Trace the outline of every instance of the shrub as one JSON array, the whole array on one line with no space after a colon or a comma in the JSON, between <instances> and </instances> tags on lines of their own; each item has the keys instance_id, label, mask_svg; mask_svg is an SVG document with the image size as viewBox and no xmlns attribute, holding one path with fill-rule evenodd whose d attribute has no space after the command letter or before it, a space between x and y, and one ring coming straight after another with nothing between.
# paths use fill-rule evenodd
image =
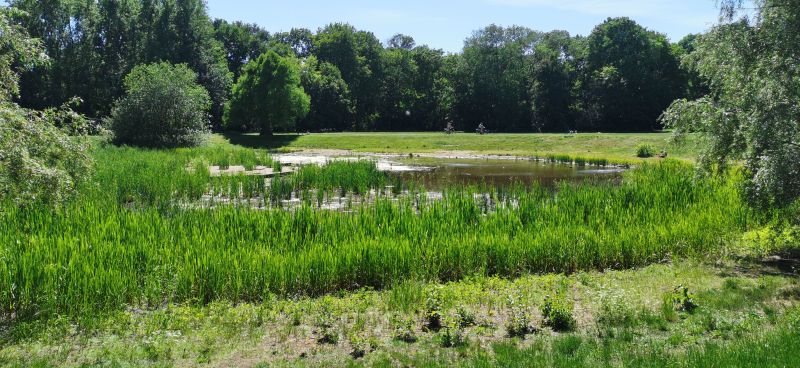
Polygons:
<instances>
[{"instance_id":1,"label":"shrub","mask_svg":"<svg viewBox=\"0 0 800 368\"><path fill-rule=\"evenodd\" d=\"M509 316L506 327L507 333L509 337L515 337L524 338L528 335L536 332L532 325L528 310L528 306L520 301L521 297L518 295L511 295L508 300L509 310Z\"/></svg>"},{"instance_id":2,"label":"shrub","mask_svg":"<svg viewBox=\"0 0 800 368\"><path fill-rule=\"evenodd\" d=\"M413 318L403 318L398 316L394 316L391 321L394 331L394 339L408 343L413 343L417 341L417 338L414 329L414 323L415 323Z\"/></svg>"},{"instance_id":3,"label":"shrub","mask_svg":"<svg viewBox=\"0 0 800 368\"><path fill-rule=\"evenodd\" d=\"M21 108L15 104L0 104L0 200L9 200L19 205L40 204L57 205L65 201L75 193L78 185L87 178L91 160L87 153L88 146L83 138L70 136L56 127L48 114Z\"/></svg>"},{"instance_id":4,"label":"shrub","mask_svg":"<svg viewBox=\"0 0 800 368\"><path fill-rule=\"evenodd\" d=\"M545 300L542 310L545 325L552 328L555 331L571 331L575 326L576 322L572 314L572 305L568 303L562 298L554 298L547 296Z\"/></svg>"},{"instance_id":5,"label":"shrub","mask_svg":"<svg viewBox=\"0 0 800 368\"><path fill-rule=\"evenodd\" d=\"M437 331L442 328L442 302L439 287L431 287L428 291L426 298L426 304L425 315L427 323L425 327L431 331Z\"/></svg>"},{"instance_id":6,"label":"shrub","mask_svg":"<svg viewBox=\"0 0 800 368\"><path fill-rule=\"evenodd\" d=\"M655 148L650 145L644 144L637 146L636 153L638 158L649 158L654 156L655 152Z\"/></svg>"},{"instance_id":7,"label":"shrub","mask_svg":"<svg viewBox=\"0 0 800 368\"><path fill-rule=\"evenodd\" d=\"M458 321L458 325L463 328L474 326L476 325L476 318L474 313L470 311L463 307L459 307L456 312L456 320Z\"/></svg>"},{"instance_id":8,"label":"shrub","mask_svg":"<svg viewBox=\"0 0 800 368\"><path fill-rule=\"evenodd\" d=\"M167 63L154 64L137 66L125 79L126 96L118 101L112 111L110 119L111 128L114 134L115 143L147 147L163 148L196 146L200 144L208 131L210 100L208 92L196 82L197 75L185 65L174 65Z\"/></svg>"},{"instance_id":9,"label":"shrub","mask_svg":"<svg viewBox=\"0 0 800 368\"><path fill-rule=\"evenodd\" d=\"M465 330L459 325L458 321L452 320L447 323L441 336L440 343L442 347L447 348L455 348L464 346L468 343Z\"/></svg>"},{"instance_id":10,"label":"shrub","mask_svg":"<svg viewBox=\"0 0 800 368\"><path fill-rule=\"evenodd\" d=\"M672 296L672 300L675 310L680 311L691 313L699 306L695 302L695 298L693 294L689 292L688 288L682 285L680 285L673 291Z\"/></svg>"}]
</instances>

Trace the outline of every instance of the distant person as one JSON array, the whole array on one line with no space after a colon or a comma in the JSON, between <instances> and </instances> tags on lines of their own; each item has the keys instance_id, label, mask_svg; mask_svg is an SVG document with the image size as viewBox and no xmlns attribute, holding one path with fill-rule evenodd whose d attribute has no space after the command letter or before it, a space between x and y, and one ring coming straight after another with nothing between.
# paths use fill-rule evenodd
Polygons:
<instances>
[{"instance_id":1,"label":"distant person","mask_svg":"<svg viewBox=\"0 0 800 368\"><path fill-rule=\"evenodd\" d=\"M486 129L483 123L480 123L477 130L480 135L484 135L486 131Z\"/></svg>"},{"instance_id":2,"label":"distant person","mask_svg":"<svg viewBox=\"0 0 800 368\"><path fill-rule=\"evenodd\" d=\"M445 130L445 131L447 134L451 134L455 132L455 129L452 123L453 122L448 122L446 127Z\"/></svg>"}]
</instances>

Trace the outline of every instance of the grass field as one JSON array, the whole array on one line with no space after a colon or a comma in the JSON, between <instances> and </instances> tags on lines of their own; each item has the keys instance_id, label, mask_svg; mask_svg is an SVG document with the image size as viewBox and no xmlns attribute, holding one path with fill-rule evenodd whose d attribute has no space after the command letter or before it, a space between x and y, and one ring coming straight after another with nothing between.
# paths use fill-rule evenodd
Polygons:
<instances>
[{"instance_id":1,"label":"grass field","mask_svg":"<svg viewBox=\"0 0 800 368\"><path fill-rule=\"evenodd\" d=\"M619 181L504 188L447 188L442 200L426 200L418 191L399 197L391 193L337 212L318 208L317 194L343 196L345 201L391 182L370 163L340 163L324 168L309 167L269 184L247 176L212 178L207 165L275 166L269 151L328 148L379 151L380 134L274 136L280 144L254 136L214 137L209 146L194 149L148 150L96 145L93 180L81 188L78 197L60 208L19 207L11 203L0 206L0 366L90 366L135 367L204 366L552 366L793 366L797 361L800 289L796 268L760 261L775 252L775 238L794 247L791 233L775 235L766 226L782 214L753 210L740 199L738 176L697 178L690 163L664 159L636 166ZM533 154L525 140L543 140L549 148L536 154L611 155L620 161L639 144L666 140L668 135L584 135L571 138L543 135L452 135L388 134L380 144L397 145L392 152L438 152L443 148L424 142L452 138L474 153ZM193 205L209 192L221 192L228 198L284 198L290 192L302 199L298 208L257 209L232 200L209 207Z\"/></svg>"},{"instance_id":2,"label":"grass field","mask_svg":"<svg viewBox=\"0 0 800 368\"><path fill-rule=\"evenodd\" d=\"M203 307L168 305L152 311L126 310L89 318L77 326L70 318L57 318L44 322L21 323L3 333L0 365L15 367L81 366L144 367L181 367L204 366L237 367L333 367L350 366L489 367L493 366L516 367L541 366L564 367L789 367L799 364L800 337L799 278L767 265L720 262L713 263L677 261L673 264L650 266L639 270L577 273L572 275L525 276L514 280L482 277L443 285L408 282L386 291L367 290L318 298L270 299L258 304L218 302ZM574 321L569 329L556 331L544 325L542 307L546 296L566 300ZM681 284L689 288L697 306L690 313L676 308L673 289ZM443 328L435 330L427 328L432 310L441 316ZM509 337L509 330L517 331L528 325L529 332Z\"/></svg>"},{"instance_id":3,"label":"grass field","mask_svg":"<svg viewBox=\"0 0 800 368\"><path fill-rule=\"evenodd\" d=\"M442 133L329 133L325 134L293 135L278 135L266 138L255 135L214 135L211 140L215 144L224 145L229 144L241 146L279 150L328 149L353 150L359 152L402 153L412 153L456 151L487 154L504 154L525 156L558 154L589 158L602 158L617 162L642 162L636 156L636 147L643 144L652 146L656 152L666 151L673 157L685 160L694 160L697 156L699 145L698 138L691 137L681 144L671 143L672 133L615 134L611 133L583 133L575 135L555 134L496 134L482 135L462 133L450 135Z\"/></svg>"}]
</instances>

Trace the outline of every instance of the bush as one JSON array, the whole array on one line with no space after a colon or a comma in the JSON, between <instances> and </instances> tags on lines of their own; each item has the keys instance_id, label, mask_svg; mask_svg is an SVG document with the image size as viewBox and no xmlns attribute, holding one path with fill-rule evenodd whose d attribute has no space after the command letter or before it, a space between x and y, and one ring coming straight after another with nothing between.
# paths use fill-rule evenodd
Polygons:
<instances>
[{"instance_id":1,"label":"bush","mask_svg":"<svg viewBox=\"0 0 800 368\"><path fill-rule=\"evenodd\" d=\"M506 330L509 337L515 337L524 338L528 335L536 332L535 328L532 326L532 322L528 312L528 305L522 302L522 299L520 295L511 295L508 300L509 316L506 326Z\"/></svg>"},{"instance_id":2,"label":"bush","mask_svg":"<svg viewBox=\"0 0 800 368\"><path fill-rule=\"evenodd\" d=\"M542 310L542 314L544 318L544 324L556 331L571 331L575 326L576 322L572 314L572 305L560 298L556 298L546 297Z\"/></svg>"},{"instance_id":3,"label":"bush","mask_svg":"<svg viewBox=\"0 0 800 368\"><path fill-rule=\"evenodd\" d=\"M88 146L83 138L70 136L55 126L49 114L21 108L14 104L0 104L0 200L9 200L19 205L39 204L58 205L73 195L79 183L87 177L91 161L87 153Z\"/></svg>"},{"instance_id":4,"label":"bush","mask_svg":"<svg viewBox=\"0 0 800 368\"><path fill-rule=\"evenodd\" d=\"M427 292L426 300L425 302L426 306L425 310L426 324L425 328L430 331L439 331L442 327L442 301L439 287L431 287Z\"/></svg>"},{"instance_id":5,"label":"bush","mask_svg":"<svg viewBox=\"0 0 800 368\"><path fill-rule=\"evenodd\" d=\"M655 154L655 148L650 145L644 144L637 146L636 153L637 151L637 157L642 158L649 158L654 156Z\"/></svg>"},{"instance_id":6,"label":"bush","mask_svg":"<svg viewBox=\"0 0 800 368\"><path fill-rule=\"evenodd\" d=\"M196 146L201 144L208 130L210 101L208 92L196 82L198 76L185 65L174 65L167 63L137 66L125 79L126 96L119 100L112 111L110 119L111 128L114 134L115 143L147 147L163 148Z\"/></svg>"},{"instance_id":7,"label":"bush","mask_svg":"<svg viewBox=\"0 0 800 368\"><path fill-rule=\"evenodd\" d=\"M695 296L691 293L687 287L680 285L673 291L672 296L673 305L675 310L690 313L694 311L698 306L695 301Z\"/></svg>"}]
</instances>

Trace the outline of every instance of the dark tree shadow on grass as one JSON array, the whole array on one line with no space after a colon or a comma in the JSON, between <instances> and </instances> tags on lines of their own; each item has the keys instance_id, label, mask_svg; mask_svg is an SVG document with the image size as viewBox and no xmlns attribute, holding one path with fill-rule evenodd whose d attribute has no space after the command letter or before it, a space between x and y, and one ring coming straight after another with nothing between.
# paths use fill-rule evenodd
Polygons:
<instances>
[{"instance_id":1,"label":"dark tree shadow on grass","mask_svg":"<svg viewBox=\"0 0 800 368\"><path fill-rule=\"evenodd\" d=\"M272 136L265 137L258 134L247 134L228 132L222 134L227 141L231 144L249 148L273 150L278 150L288 146L301 136L297 134L276 134Z\"/></svg>"}]
</instances>

